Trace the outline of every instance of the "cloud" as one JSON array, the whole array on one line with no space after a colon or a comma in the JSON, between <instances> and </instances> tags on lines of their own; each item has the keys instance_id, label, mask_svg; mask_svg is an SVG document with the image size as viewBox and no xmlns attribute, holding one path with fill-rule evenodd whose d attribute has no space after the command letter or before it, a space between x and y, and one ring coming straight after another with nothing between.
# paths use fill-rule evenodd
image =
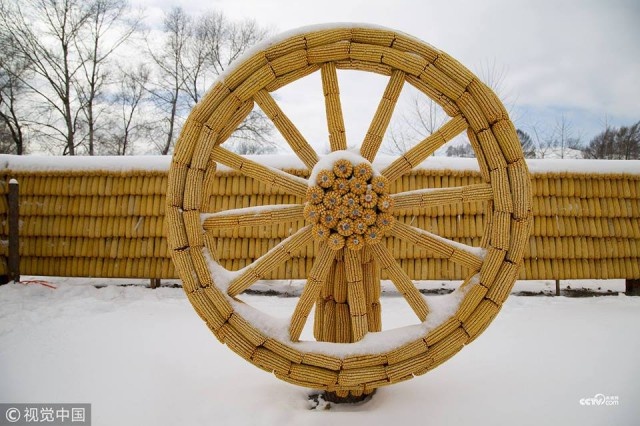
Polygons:
<instances>
[{"instance_id":1,"label":"cloud","mask_svg":"<svg viewBox=\"0 0 640 426\"><path fill-rule=\"evenodd\" d=\"M546 109L572 111L590 118L607 115L628 123L640 119L640 85L637 77L640 73L640 30L637 21L640 16L640 4L635 0L617 0L607 1L589 0L577 2L568 0L515 1L509 0L470 1L454 0L443 2L398 0L392 2L387 0L328 0L320 2L302 2L298 0L263 1L259 0L224 0L205 2L198 0L138 0L152 10L149 15L157 19L158 11L179 3L190 12L197 13L207 8L216 8L237 19L251 18L280 32L305 25L328 22L367 22L383 25L412 34L451 54L477 74L484 62L493 61L507 70L504 83L507 91L515 98L520 109L535 115ZM540 117L521 117L531 122L539 121Z\"/></svg>"}]
</instances>

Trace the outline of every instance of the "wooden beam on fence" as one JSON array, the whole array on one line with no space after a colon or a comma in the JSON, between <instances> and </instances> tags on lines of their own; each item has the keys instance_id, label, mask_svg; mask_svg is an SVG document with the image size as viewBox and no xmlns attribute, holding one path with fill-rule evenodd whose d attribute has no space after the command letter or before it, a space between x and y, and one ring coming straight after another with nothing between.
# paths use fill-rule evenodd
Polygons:
<instances>
[{"instance_id":1,"label":"wooden beam on fence","mask_svg":"<svg viewBox=\"0 0 640 426\"><path fill-rule=\"evenodd\" d=\"M15 179L11 179L9 183L8 202L8 225L9 229L8 258L8 272L10 281L19 282L20 280L20 264L19 241L19 182Z\"/></svg>"},{"instance_id":2,"label":"wooden beam on fence","mask_svg":"<svg viewBox=\"0 0 640 426\"><path fill-rule=\"evenodd\" d=\"M153 289L160 287L161 283L161 279L157 278L151 278L150 281L150 288Z\"/></svg>"},{"instance_id":3,"label":"wooden beam on fence","mask_svg":"<svg viewBox=\"0 0 640 426\"><path fill-rule=\"evenodd\" d=\"M640 279L626 279L625 282L625 294L627 295L640 296Z\"/></svg>"}]
</instances>

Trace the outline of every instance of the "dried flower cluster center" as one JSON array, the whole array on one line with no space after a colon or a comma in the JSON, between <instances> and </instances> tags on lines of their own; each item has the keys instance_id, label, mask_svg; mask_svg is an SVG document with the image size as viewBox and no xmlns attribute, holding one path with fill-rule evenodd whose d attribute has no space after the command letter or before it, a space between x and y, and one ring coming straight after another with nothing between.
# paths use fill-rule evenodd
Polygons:
<instances>
[{"instance_id":1,"label":"dried flower cluster center","mask_svg":"<svg viewBox=\"0 0 640 426\"><path fill-rule=\"evenodd\" d=\"M393 201L389 194L389 181L383 176L374 174L371 165L365 162L354 164L345 159L338 159L333 165L332 169L323 169L318 172L315 180L308 189L304 213L305 219L313 224L313 237L318 241L326 242L331 249L338 250L346 246L352 250L360 250L367 244L375 244L381 241L383 234L391 228L394 219L390 212L393 206Z\"/></svg>"}]
</instances>

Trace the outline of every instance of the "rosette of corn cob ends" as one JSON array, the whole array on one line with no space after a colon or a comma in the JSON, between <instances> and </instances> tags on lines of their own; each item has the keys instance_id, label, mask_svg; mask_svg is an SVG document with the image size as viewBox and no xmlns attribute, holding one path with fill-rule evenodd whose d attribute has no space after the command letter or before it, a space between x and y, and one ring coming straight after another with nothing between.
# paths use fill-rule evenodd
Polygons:
<instances>
[{"instance_id":1,"label":"rosette of corn cob ends","mask_svg":"<svg viewBox=\"0 0 640 426\"><path fill-rule=\"evenodd\" d=\"M328 244L331 249L338 250L345 247L351 250L360 250L366 245L373 245L379 243L385 233L392 228L394 220L392 215L393 201L389 194L389 182L387 178L375 173L371 164L364 159L353 162L348 159L337 159L331 167L322 166L314 172L315 178L310 180L306 196L304 211L304 218L313 225L313 237L316 241Z\"/></svg>"}]
</instances>

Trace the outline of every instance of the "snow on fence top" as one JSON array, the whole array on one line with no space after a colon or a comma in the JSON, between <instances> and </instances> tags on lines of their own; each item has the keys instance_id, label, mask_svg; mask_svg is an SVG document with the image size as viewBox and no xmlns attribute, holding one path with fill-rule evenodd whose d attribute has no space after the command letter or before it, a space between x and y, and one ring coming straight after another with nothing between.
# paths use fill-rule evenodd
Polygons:
<instances>
[{"instance_id":1,"label":"snow on fence top","mask_svg":"<svg viewBox=\"0 0 640 426\"><path fill-rule=\"evenodd\" d=\"M170 156L74 156L26 156L0 155L0 170L10 170L14 172L51 172L74 171L98 171L121 172L135 171L168 172L171 160ZM612 174L625 174L640 175L640 160L619 160L546 159L542 160L527 160L530 172L534 174L557 173ZM476 160L471 158L435 157L430 157L418 166L417 170L449 170L478 172L479 168ZM305 169L304 165L298 157L293 154L272 154L274 155L247 156L247 158L256 160L263 164L280 169ZM374 163L375 168L381 169L390 164L397 157L384 155L379 155ZM228 167L219 164L219 171L230 171Z\"/></svg>"},{"instance_id":2,"label":"snow on fence top","mask_svg":"<svg viewBox=\"0 0 640 426\"><path fill-rule=\"evenodd\" d=\"M53 172L76 171L104 171L119 172L142 171L167 172L170 166L171 156L148 156L44 156L38 155L28 156L0 155L0 170L10 170L16 172Z\"/></svg>"}]
</instances>

